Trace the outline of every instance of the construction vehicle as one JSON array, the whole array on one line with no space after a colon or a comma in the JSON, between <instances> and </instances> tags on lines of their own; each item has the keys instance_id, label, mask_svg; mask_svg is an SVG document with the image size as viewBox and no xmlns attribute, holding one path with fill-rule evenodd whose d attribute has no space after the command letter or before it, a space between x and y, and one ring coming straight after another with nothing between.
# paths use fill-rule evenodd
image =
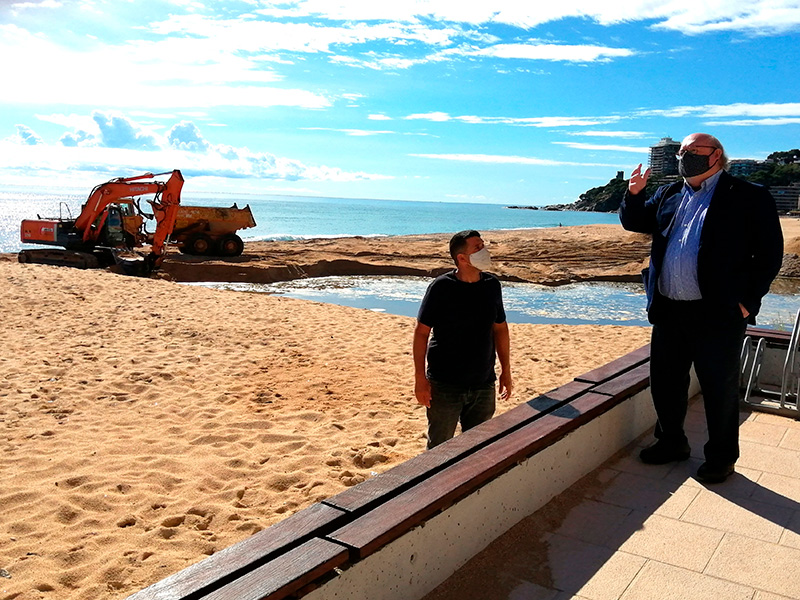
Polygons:
<instances>
[{"instance_id":1,"label":"construction vehicle","mask_svg":"<svg viewBox=\"0 0 800 600\"><path fill-rule=\"evenodd\" d=\"M183 253L194 255L214 255L227 257L240 256L245 245L236 232L240 229L255 227L256 224L249 206L241 209L235 204L230 208L181 205L178 209L176 221L171 239Z\"/></svg>"},{"instance_id":2,"label":"construction vehicle","mask_svg":"<svg viewBox=\"0 0 800 600\"><path fill-rule=\"evenodd\" d=\"M184 179L179 169L169 172L156 174L148 173L133 177L113 179L97 186L91 192L78 217L43 218L37 215L37 220L23 220L21 227L21 243L36 244L59 246L64 250L21 250L18 256L19 262L74 266L82 268L92 268L117 263L126 273L144 275L160 267L165 255L168 240L174 228ZM152 214L145 213L140 206L139 197L152 194L154 198L148 201L152 208ZM145 231L145 219L155 219L156 227L153 233ZM145 255L133 250L146 244L151 246L151 252ZM171 175L166 182L154 180L154 176Z\"/></svg>"}]
</instances>

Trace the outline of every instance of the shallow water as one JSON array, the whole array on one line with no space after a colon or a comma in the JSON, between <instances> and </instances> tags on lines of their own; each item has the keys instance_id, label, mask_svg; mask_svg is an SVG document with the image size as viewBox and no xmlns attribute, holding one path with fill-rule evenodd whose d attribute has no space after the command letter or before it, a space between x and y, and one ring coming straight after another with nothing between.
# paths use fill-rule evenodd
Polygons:
<instances>
[{"instance_id":1,"label":"shallow water","mask_svg":"<svg viewBox=\"0 0 800 600\"><path fill-rule=\"evenodd\" d=\"M648 325L645 312L645 297L642 285L631 283L587 282L551 287L536 284L503 282L503 295L508 321L514 323L557 324L588 324L644 326ZM195 285L246 292L279 294L289 297L415 317L421 300L431 279L418 277L360 276L335 276L329 277L302 279L269 284L223 283L204 282ZM766 298L757 322L761 326L790 329L800 305L798 283L779 280Z\"/></svg>"}]
</instances>

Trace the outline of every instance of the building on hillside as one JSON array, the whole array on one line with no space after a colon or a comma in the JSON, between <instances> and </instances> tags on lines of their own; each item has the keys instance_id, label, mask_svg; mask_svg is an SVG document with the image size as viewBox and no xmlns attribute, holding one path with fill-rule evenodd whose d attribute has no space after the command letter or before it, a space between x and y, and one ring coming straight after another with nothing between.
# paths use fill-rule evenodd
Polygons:
<instances>
[{"instance_id":1,"label":"building on hillside","mask_svg":"<svg viewBox=\"0 0 800 600\"><path fill-rule=\"evenodd\" d=\"M791 211L797 211L800 207L800 182L796 182L786 186L769 186L769 190L775 200L777 209L779 213L785 213Z\"/></svg>"},{"instance_id":2,"label":"building on hillside","mask_svg":"<svg viewBox=\"0 0 800 600\"><path fill-rule=\"evenodd\" d=\"M749 159L731 159L727 169L730 174L739 177L745 178L760 170L765 169L767 164L765 161L761 161Z\"/></svg>"},{"instance_id":3,"label":"building on hillside","mask_svg":"<svg viewBox=\"0 0 800 600\"><path fill-rule=\"evenodd\" d=\"M662 176L677 175L678 171L676 154L680 148L681 144L670 137L664 137L657 143L650 147L650 151L649 166L653 175Z\"/></svg>"}]
</instances>

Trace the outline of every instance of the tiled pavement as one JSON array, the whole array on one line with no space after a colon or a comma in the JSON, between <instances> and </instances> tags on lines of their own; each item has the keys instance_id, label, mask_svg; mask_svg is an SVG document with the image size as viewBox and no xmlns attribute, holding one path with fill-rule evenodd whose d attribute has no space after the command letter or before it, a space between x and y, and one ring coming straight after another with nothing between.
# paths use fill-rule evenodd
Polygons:
<instances>
[{"instance_id":1,"label":"tiled pavement","mask_svg":"<svg viewBox=\"0 0 800 600\"><path fill-rule=\"evenodd\" d=\"M687 429L693 449L690 461L661 466L643 465L638 459L639 448L652 442L651 434L627 448L490 545L429 596L427 600L464 599L553 600L763 600L800 599L800 421L763 412L742 412L740 433L741 455L735 474L722 484L703 485L692 477L702 460L702 447L705 440L705 420L701 401L693 402L687 418Z\"/></svg>"}]
</instances>

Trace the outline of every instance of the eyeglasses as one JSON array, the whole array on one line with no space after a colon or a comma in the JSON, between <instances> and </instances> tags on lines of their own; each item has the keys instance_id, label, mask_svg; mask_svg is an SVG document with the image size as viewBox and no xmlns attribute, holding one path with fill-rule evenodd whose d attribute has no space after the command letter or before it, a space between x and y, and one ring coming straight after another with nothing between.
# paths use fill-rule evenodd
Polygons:
<instances>
[{"instance_id":1,"label":"eyeglasses","mask_svg":"<svg viewBox=\"0 0 800 600\"><path fill-rule=\"evenodd\" d=\"M719 148L715 146L705 145L696 145L691 148L687 149L681 149L676 153L676 157L680 158L686 153L694 155L699 155L699 153L693 151L698 148L710 148L715 150ZM712 151L709 155L714 153Z\"/></svg>"}]
</instances>

